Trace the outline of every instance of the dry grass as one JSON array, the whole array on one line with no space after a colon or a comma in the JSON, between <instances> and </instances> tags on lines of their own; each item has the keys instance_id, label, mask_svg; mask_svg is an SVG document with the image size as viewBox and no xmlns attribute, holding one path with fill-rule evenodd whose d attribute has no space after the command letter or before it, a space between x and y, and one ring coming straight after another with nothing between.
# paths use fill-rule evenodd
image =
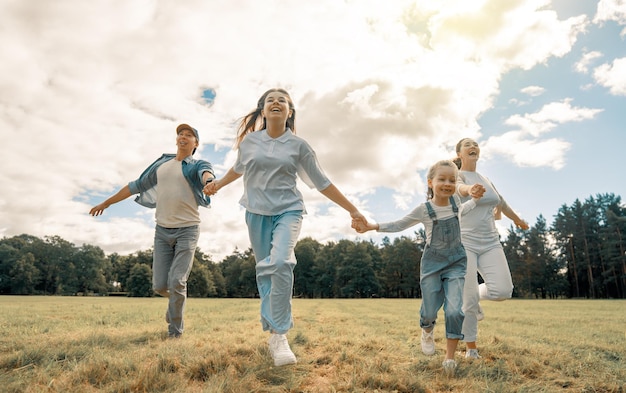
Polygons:
<instances>
[{"instance_id":1,"label":"dry grass","mask_svg":"<svg viewBox=\"0 0 626 393\"><path fill-rule=\"evenodd\" d=\"M267 334L261 331L258 314L259 302L253 299L189 299L186 314L186 332L181 340L167 340L164 318L165 299L53 297L0 297L2 336L0 340L0 390L6 392L417 392L626 392L626 301L546 300L512 300L500 303L483 302L486 318L480 324L481 359L469 363L458 354L459 368L455 378L445 378L440 370L444 352L443 321L436 328L437 355L430 357L421 354L419 342L418 312L420 300L373 299L369 300L293 300L296 326L289 334L290 343L299 360L297 366L273 367L267 348Z\"/></svg>"}]
</instances>

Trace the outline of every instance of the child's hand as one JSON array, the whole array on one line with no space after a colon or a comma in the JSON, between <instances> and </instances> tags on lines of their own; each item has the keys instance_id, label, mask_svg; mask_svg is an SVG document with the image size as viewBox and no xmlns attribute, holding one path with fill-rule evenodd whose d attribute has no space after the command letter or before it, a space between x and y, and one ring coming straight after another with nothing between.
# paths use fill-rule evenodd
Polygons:
<instances>
[{"instance_id":1,"label":"child's hand","mask_svg":"<svg viewBox=\"0 0 626 393\"><path fill-rule=\"evenodd\" d=\"M477 183L473 185L470 189L469 195L473 198L479 199L483 196L486 191L486 189L482 185Z\"/></svg>"},{"instance_id":2,"label":"child's hand","mask_svg":"<svg viewBox=\"0 0 626 393\"><path fill-rule=\"evenodd\" d=\"M364 233L370 230L374 230L378 228L377 224L373 224L368 222L364 219L357 218L352 220L352 228L353 228L359 233Z\"/></svg>"}]
</instances>

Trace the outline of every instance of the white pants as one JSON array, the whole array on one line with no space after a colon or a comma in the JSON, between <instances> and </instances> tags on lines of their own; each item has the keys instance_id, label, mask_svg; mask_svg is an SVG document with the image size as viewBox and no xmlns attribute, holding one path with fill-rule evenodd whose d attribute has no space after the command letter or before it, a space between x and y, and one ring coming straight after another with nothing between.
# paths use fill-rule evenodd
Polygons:
<instances>
[{"instance_id":1,"label":"white pants","mask_svg":"<svg viewBox=\"0 0 626 393\"><path fill-rule=\"evenodd\" d=\"M479 309L479 300L485 300L502 301L511 298L513 289L512 280L507 260L502 247L491 248L485 251L477 251L466 246L467 260L467 269L466 273L463 297L463 311L465 315L462 331L465 342L476 342L478 331L478 323L477 316ZM480 273L485 283L478 285L477 272Z\"/></svg>"}]
</instances>

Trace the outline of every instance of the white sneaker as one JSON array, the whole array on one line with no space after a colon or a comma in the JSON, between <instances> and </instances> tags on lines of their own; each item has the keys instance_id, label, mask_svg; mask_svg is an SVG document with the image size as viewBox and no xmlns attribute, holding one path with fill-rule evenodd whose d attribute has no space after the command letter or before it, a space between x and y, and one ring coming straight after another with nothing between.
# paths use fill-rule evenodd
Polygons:
<instances>
[{"instance_id":1,"label":"white sneaker","mask_svg":"<svg viewBox=\"0 0 626 393\"><path fill-rule=\"evenodd\" d=\"M457 366L457 362L453 359L446 359L442 362L444 374L449 377L450 377L454 376Z\"/></svg>"},{"instance_id":2,"label":"white sneaker","mask_svg":"<svg viewBox=\"0 0 626 393\"><path fill-rule=\"evenodd\" d=\"M466 351L465 358L468 359L477 359L481 358L479 354L477 349L467 349Z\"/></svg>"},{"instance_id":3,"label":"white sneaker","mask_svg":"<svg viewBox=\"0 0 626 393\"><path fill-rule=\"evenodd\" d=\"M477 317L477 321L482 321L484 319L484 315L483 310L480 304L478 304L478 310Z\"/></svg>"},{"instance_id":4,"label":"white sneaker","mask_svg":"<svg viewBox=\"0 0 626 393\"><path fill-rule=\"evenodd\" d=\"M434 332L434 328L430 332L426 332L426 330L422 329L421 344L422 352L427 355L434 355L435 353Z\"/></svg>"},{"instance_id":5,"label":"white sneaker","mask_svg":"<svg viewBox=\"0 0 626 393\"><path fill-rule=\"evenodd\" d=\"M297 363L297 359L291 350L286 337L284 334L272 334L269 339L269 350L272 357L274 361L275 366L281 366L286 365L293 364Z\"/></svg>"}]
</instances>

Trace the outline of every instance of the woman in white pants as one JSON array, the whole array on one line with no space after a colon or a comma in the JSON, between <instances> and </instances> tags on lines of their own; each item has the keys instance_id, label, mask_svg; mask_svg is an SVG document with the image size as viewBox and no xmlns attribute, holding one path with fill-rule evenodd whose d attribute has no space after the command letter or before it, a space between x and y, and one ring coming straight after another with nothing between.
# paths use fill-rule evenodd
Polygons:
<instances>
[{"instance_id":1,"label":"woman in white pants","mask_svg":"<svg viewBox=\"0 0 626 393\"><path fill-rule=\"evenodd\" d=\"M461 229L462 239L467 255L467 267L464 287L463 304L463 310L465 317L462 330L467 349L465 358L479 358L476 342L478 333L478 320L482 318L482 311L479 304L479 300L487 300L502 301L512 297L513 285L509 268L495 223L495 219L500 219L502 214L512 220L517 227L525 230L529 228L528 224L518 216L497 191L489 179L475 171L480 154L480 148L475 140L468 138L464 138L457 143L456 148L457 157L455 161L460 170L457 189L463 201L473 198L470 192L472 185L477 184L483 185L485 190L483 196L477 203L476 207L465 215ZM483 279L484 283L478 285L477 272Z\"/></svg>"}]
</instances>

